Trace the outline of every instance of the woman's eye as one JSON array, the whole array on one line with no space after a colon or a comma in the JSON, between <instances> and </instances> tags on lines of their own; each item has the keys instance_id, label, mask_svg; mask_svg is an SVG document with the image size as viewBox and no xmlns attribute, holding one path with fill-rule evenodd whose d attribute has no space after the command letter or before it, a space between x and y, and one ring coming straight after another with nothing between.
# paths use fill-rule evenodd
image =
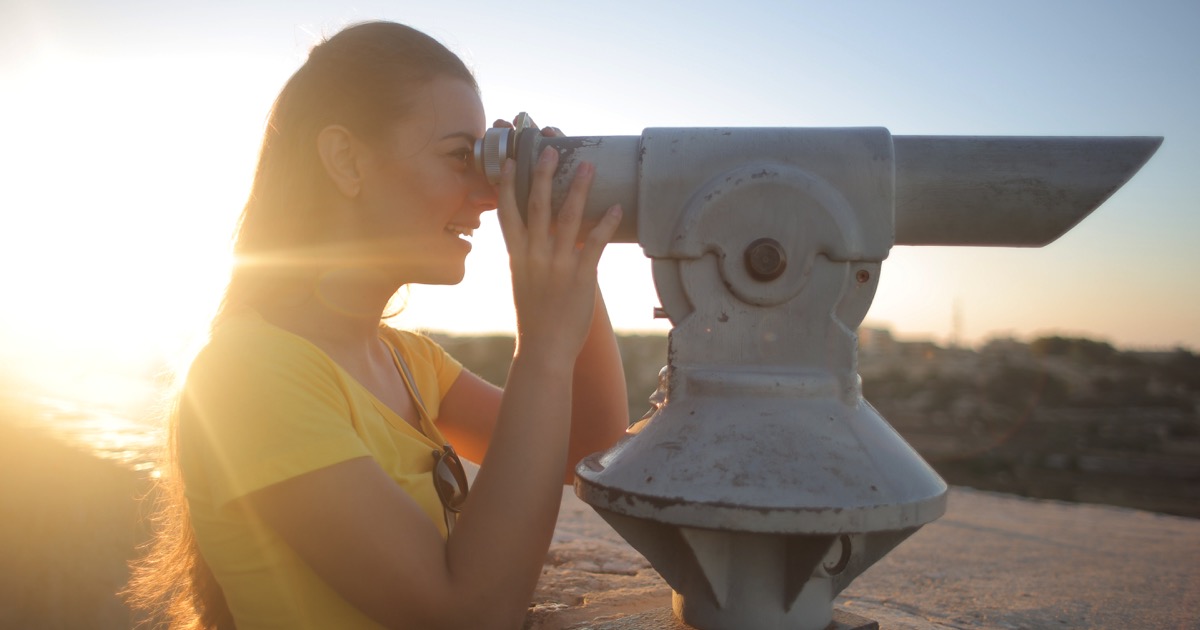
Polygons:
<instances>
[{"instance_id":1,"label":"woman's eye","mask_svg":"<svg viewBox=\"0 0 1200 630\"><path fill-rule=\"evenodd\" d=\"M466 163L471 159L472 155L472 151L468 149L461 149L451 153L452 158L461 162Z\"/></svg>"}]
</instances>

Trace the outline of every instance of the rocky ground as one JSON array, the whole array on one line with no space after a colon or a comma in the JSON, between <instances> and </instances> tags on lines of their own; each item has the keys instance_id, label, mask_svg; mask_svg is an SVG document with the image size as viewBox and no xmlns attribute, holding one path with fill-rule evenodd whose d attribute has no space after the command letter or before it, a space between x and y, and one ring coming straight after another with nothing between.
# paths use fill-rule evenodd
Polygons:
<instances>
[{"instance_id":1,"label":"rocky ground","mask_svg":"<svg viewBox=\"0 0 1200 630\"><path fill-rule=\"evenodd\" d=\"M129 578L126 563L135 556L135 546L147 536L137 499L149 489L144 475L107 460L100 459L61 442L45 432L18 422L25 412L9 405L0 410L0 628L44 629L131 628L130 613L115 594Z\"/></svg>"},{"instance_id":2,"label":"rocky ground","mask_svg":"<svg viewBox=\"0 0 1200 630\"><path fill-rule=\"evenodd\" d=\"M880 628L902 630L957 628L1197 628L1200 620L1200 520L1106 506L1072 504L952 488L947 515L924 528L856 580L836 601L840 609L880 622ZM568 491L560 515L559 525L526 629L559 630L646 628L683 629L669 614L670 589L640 555L626 545L602 520Z\"/></svg>"}]
</instances>

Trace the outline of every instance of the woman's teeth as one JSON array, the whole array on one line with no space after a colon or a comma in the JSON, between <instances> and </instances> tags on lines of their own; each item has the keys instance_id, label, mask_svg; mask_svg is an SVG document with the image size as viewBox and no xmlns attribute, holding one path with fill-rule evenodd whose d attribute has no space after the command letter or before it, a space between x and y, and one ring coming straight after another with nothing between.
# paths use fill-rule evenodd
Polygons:
<instances>
[{"instance_id":1,"label":"woman's teeth","mask_svg":"<svg viewBox=\"0 0 1200 630\"><path fill-rule=\"evenodd\" d=\"M446 226L445 230L457 236L470 237L473 235L473 228L465 227L451 224Z\"/></svg>"}]
</instances>

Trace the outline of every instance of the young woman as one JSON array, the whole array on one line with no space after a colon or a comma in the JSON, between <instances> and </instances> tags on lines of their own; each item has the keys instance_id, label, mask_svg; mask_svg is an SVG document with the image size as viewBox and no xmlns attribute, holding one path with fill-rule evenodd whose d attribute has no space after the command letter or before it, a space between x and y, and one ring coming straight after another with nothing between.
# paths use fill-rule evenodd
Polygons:
<instances>
[{"instance_id":1,"label":"young woman","mask_svg":"<svg viewBox=\"0 0 1200 630\"><path fill-rule=\"evenodd\" d=\"M497 191L472 166L472 145L486 127L474 78L457 57L428 36L396 23L365 23L348 28L316 47L283 89L271 113L252 190L236 236L237 264L207 344L191 365L172 419L170 468L155 545L136 567L129 591L132 602L173 627L301 628L520 628L551 539L563 483L580 457L613 444L627 425L625 387L615 342L596 283L597 260L620 220L616 207L590 233L580 234L580 220L593 169L581 166L558 218L550 218L549 189L557 155L542 154L535 171L526 226L516 208L511 163ZM483 213L497 206L509 254L518 324L517 348L503 392L464 369L429 338L380 325L391 296L407 283L453 284L462 280L470 236ZM469 494L457 465L457 454L482 464Z\"/></svg>"}]
</instances>

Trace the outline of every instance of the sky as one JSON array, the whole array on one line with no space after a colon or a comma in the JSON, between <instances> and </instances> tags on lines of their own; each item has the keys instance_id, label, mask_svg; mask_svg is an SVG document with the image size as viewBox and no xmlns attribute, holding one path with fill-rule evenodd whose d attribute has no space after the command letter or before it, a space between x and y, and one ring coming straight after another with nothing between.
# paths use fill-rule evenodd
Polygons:
<instances>
[{"instance_id":1,"label":"sky","mask_svg":"<svg viewBox=\"0 0 1200 630\"><path fill-rule=\"evenodd\" d=\"M528 2L290 1L6 0L0 7L0 119L4 124L0 155L0 359L37 370L85 372L91 388L107 387L98 364L115 374L179 352L205 327L228 273L230 234L247 193L266 115L276 93L316 42L352 22L381 18L408 23L433 35L463 57L477 75L489 120L524 111L573 135L639 135L644 127L796 127L883 126L893 134L1164 136L1162 148L1136 176L1088 218L1056 242L1042 249L895 247L885 264L867 325L889 328L896 336L978 344L996 337L1060 334L1104 340L1126 349L1200 348L1200 115L1200 2L1185 1L827 2ZM399 325L464 333L514 330L501 234L490 212L468 261L467 281L456 287L413 287ZM625 331L664 331L648 261L634 243L609 247L600 278L616 327Z\"/></svg>"}]
</instances>

